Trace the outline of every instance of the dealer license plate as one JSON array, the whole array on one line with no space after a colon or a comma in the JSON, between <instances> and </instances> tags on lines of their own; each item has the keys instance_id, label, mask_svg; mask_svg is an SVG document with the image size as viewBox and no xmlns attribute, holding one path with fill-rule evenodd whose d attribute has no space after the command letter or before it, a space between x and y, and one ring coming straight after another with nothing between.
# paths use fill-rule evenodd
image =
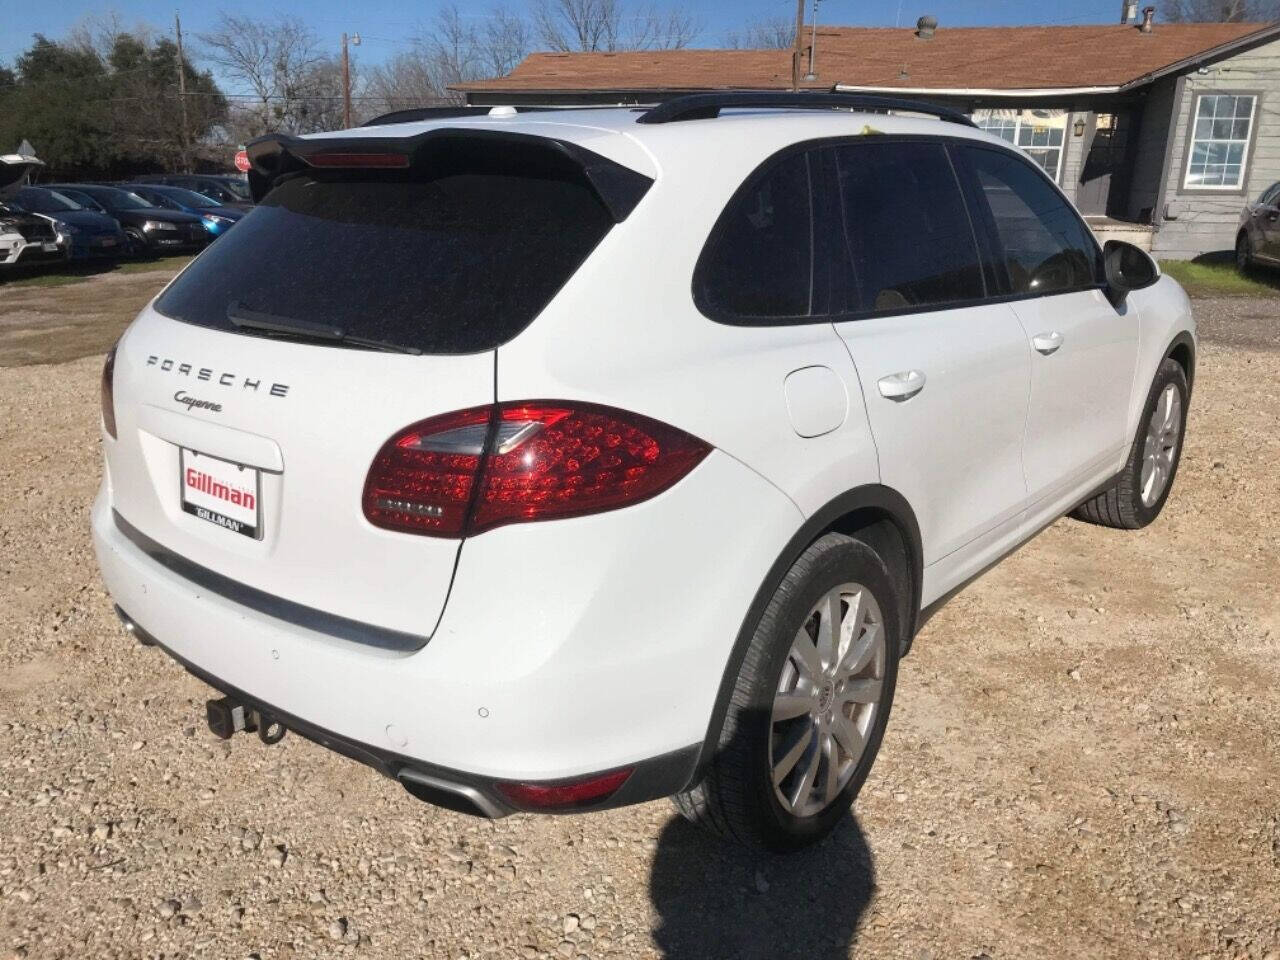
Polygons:
<instances>
[{"instance_id":1,"label":"dealer license plate","mask_svg":"<svg viewBox=\"0 0 1280 960\"><path fill-rule=\"evenodd\" d=\"M255 539L262 538L261 471L182 447L180 453L181 489L181 505L184 512L238 534Z\"/></svg>"}]
</instances>

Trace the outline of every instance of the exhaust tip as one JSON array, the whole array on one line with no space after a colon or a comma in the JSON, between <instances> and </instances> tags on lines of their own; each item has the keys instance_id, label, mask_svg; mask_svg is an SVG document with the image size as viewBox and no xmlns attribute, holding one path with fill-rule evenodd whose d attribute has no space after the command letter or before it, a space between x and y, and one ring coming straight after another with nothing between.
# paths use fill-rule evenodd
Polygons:
<instances>
[{"instance_id":1,"label":"exhaust tip","mask_svg":"<svg viewBox=\"0 0 1280 960\"><path fill-rule=\"evenodd\" d=\"M506 816L510 811L504 809L472 787L449 782L407 767L398 771L397 778L406 791L421 801L459 813L494 819Z\"/></svg>"}]
</instances>

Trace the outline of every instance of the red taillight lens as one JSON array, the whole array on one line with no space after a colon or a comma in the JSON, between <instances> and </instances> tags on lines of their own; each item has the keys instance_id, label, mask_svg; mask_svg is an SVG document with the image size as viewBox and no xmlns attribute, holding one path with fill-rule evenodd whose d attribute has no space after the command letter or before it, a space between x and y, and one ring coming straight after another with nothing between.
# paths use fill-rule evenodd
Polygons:
<instances>
[{"instance_id":1,"label":"red taillight lens","mask_svg":"<svg viewBox=\"0 0 1280 960\"><path fill-rule=\"evenodd\" d=\"M406 154L390 153L359 153L330 151L312 154L303 158L309 164L314 167L371 168L408 168L410 159Z\"/></svg>"},{"instance_id":2,"label":"red taillight lens","mask_svg":"<svg viewBox=\"0 0 1280 960\"><path fill-rule=\"evenodd\" d=\"M517 807L536 810L582 807L603 801L616 792L633 772L630 767L580 781L557 784L545 784L510 782L499 782L495 784L496 789Z\"/></svg>"},{"instance_id":3,"label":"red taillight lens","mask_svg":"<svg viewBox=\"0 0 1280 960\"><path fill-rule=\"evenodd\" d=\"M679 480L703 459L711 448L699 439L649 418L606 407L578 403L542 401L471 409L415 424L391 438L377 455L366 482L363 503L366 517L377 526L436 536L465 536L514 522L573 517L619 508L655 496Z\"/></svg>"},{"instance_id":4,"label":"red taillight lens","mask_svg":"<svg viewBox=\"0 0 1280 960\"><path fill-rule=\"evenodd\" d=\"M106 431L113 439L117 439L117 430L114 407L114 368L117 346L113 346L106 356L102 372L100 392L101 398L101 412L103 424Z\"/></svg>"},{"instance_id":5,"label":"red taillight lens","mask_svg":"<svg viewBox=\"0 0 1280 960\"><path fill-rule=\"evenodd\" d=\"M492 417L490 407L462 411L423 421L392 437L379 452L370 468L363 495L363 507L366 518L376 526L435 536L454 537L462 536Z\"/></svg>"}]
</instances>

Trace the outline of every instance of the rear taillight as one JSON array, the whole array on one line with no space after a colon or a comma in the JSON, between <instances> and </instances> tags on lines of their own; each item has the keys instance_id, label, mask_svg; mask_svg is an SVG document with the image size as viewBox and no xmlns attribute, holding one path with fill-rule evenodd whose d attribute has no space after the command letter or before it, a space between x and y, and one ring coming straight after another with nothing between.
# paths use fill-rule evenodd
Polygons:
<instances>
[{"instance_id":1,"label":"rear taillight","mask_svg":"<svg viewBox=\"0 0 1280 960\"><path fill-rule=\"evenodd\" d=\"M480 407L441 416L409 426L386 442L373 461L365 485L362 509L371 523L385 528L441 537L464 537L508 523L579 516L623 507L654 496L680 480L711 450L706 443L677 429L639 415L601 406L567 402L540 401Z\"/></svg>"},{"instance_id":2,"label":"rear taillight","mask_svg":"<svg viewBox=\"0 0 1280 960\"><path fill-rule=\"evenodd\" d=\"M100 392L101 396L101 412L103 425L106 431L113 439L117 439L117 431L114 407L114 368L117 346L113 345L106 357L102 371Z\"/></svg>"}]
</instances>

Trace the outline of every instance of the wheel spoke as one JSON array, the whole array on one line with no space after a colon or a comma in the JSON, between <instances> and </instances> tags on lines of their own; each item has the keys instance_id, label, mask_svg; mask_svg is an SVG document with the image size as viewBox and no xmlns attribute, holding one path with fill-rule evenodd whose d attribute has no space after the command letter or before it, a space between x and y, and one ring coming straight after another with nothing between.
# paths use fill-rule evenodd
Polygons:
<instances>
[{"instance_id":1,"label":"wheel spoke","mask_svg":"<svg viewBox=\"0 0 1280 960\"><path fill-rule=\"evenodd\" d=\"M775 786L779 786L795 766L813 737L813 725L806 725L794 740L792 744L775 764L773 770L773 781Z\"/></svg>"},{"instance_id":2,"label":"wheel spoke","mask_svg":"<svg viewBox=\"0 0 1280 960\"><path fill-rule=\"evenodd\" d=\"M879 647L881 626L873 623L867 625L863 634L850 644L845 656L838 669L839 673L845 675L855 675L865 669L872 659Z\"/></svg>"},{"instance_id":3,"label":"wheel spoke","mask_svg":"<svg viewBox=\"0 0 1280 960\"><path fill-rule=\"evenodd\" d=\"M809 752L808 759L801 775L789 796L793 811L797 811L808 797L813 788L816 781L822 754L821 749L814 749Z\"/></svg>"},{"instance_id":4,"label":"wheel spoke","mask_svg":"<svg viewBox=\"0 0 1280 960\"><path fill-rule=\"evenodd\" d=\"M822 674L822 667L817 648L803 626L794 639L791 652L792 660L796 663L797 669L811 681L818 681Z\"/></svg>"},{"instance_id":5,"label":"wheel spoke","mask_svg":"<svg viewBox=\"0 0 1280 960\"><path fill-rule=\"evenodd\" d=\"M835 739L849 756L856 761L861 755L865 741L861 732L842 712L837 711L833 718L831 725L831 732Z\"/></svg>"},{"instance_id":6,"label":"wheel spoke","mask_svg":"<svg viewBox=\"0 0 1280 960\"><path fill-rule=\"evenodd\" d=\"M804 693L796 691L785 693L780 693L775 696L771 720L775 723L808 714L813 709L813 697Z\"/></svg>"},{"instance_id":7,"label":"wheel spoke","mask_svg":"<svg viewBox=\"0 0 1280 960\"><path fill-rule=\"evenodd\" d=\"M1164 410L1161 422L1162 426L1167 429L1171 425L1176 409L1176 403L1177 397L1176 388L1170 383L1165 389L1162 399Z\"/></svg>"},{"instance_id":8,"label":"wheel spoke","mask_svg":"<svg viewBox=\"0 0 1280 960\"><path fill-rule=\"evenodd\" d=\"M1149 456L1143 460L1140 478L1140 483L1141 495L1145 503L1149 500L1153 487L1155 472L1155 456Z\"/></svg>"},{"instance_id":9,"label":"wheel spoke","mask_svg":"<svg viewBox=\"0 0 1280 960\"><path fill-rule=\"evenodd\" d=\"M840 699L841 703L851 703L870 704L879 702L882 691L882 681L878 679L858 679L847 682Z\"/></svg>"},{"instance_id":10,"label":"wheel spoke","mask_svg":"<svg viewBox=\"0 0 1280 960\"><path fill-rule=\"evenodd\" d=\"M840 791L839 763L838 750L831 734L827 733L823 736L822 749L826 773L824 797L824 803L831 803Z\"/></svg>"},{"instance_id":11,"label":"wheel spoke","mask_svg":"<svg viewBox=\"0 0 1280 960\"><path fill-rule=\"evenodd\" d=\"M841 611L841 597L839 591L834 590L827 594L819 608L819 618L816 642L817 649L823 668L833 667L837 660L841 635L842 616Z\"/></svg>"}]
</instances>

